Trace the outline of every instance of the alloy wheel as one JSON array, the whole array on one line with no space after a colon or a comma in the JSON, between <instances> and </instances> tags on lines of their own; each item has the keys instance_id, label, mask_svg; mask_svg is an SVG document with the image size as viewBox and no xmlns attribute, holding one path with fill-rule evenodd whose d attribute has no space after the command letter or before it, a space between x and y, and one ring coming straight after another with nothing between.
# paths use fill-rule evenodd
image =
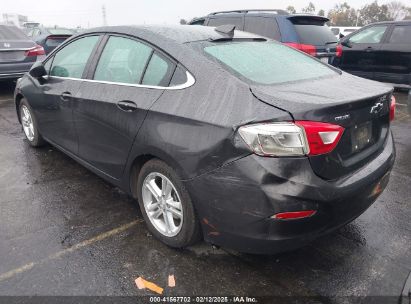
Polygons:
<instances>
[{"instance_id":1,"label":"alloy wheel","mask_svg":"<svg viewBox=\"0 0 411 304\"><path fill-rule=\"evenodd\" d=\"M156 229L158 231L163 235L169 237L176 236L181 230L183 223L183 209L180 197L173 183L165 176L157 172L153 172L146 177L142 185L142 195L144 207L147 215L150 221Z\"/></svg>"},{"instance_id":2,"label":"alloy wheel","mask_svg":"<svg viewBox=\"0 0 411 304\"><path fill-rule=\"evenodd\" d=\"M27 138L30 142L33 141L35 136L34 131L34 125L32 117L30 112L27 106L23 105L21 108L21 120L24 132Z\"/></svg>"}]
</instances>

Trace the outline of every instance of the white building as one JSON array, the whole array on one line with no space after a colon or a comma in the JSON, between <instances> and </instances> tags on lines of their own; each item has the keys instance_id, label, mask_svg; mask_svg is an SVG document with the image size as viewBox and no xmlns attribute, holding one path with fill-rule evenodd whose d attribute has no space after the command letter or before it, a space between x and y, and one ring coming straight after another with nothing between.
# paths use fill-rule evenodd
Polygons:
<instances>
[{"instance_id":1,"label":"white building","mask_svg":"<svg viewBox=\"0 0 411 304\"><path fill-rule=\"evenodd\" d=\"M11 14L3 13L2 16L2 22L7 24L11 24L21 28L23 27L24 23L28 22L28 17L23 15L15 14Z\"/></svg>"}]
</instances>

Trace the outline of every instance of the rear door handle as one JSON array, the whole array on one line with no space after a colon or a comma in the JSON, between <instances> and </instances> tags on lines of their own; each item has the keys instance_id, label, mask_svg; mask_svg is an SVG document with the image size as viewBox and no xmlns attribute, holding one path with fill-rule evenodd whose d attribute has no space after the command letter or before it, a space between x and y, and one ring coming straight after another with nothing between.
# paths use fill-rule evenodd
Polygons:
<instances>
[{"instance_id":1,"label":"rear door handle","mask_svg":"<svg viewBox=\"0 0 411 304\"><path fill-rule=\"evenodd\" d=\"M122 110L126 112L132 112L138 109L137 105L134 102L130 101L119 101L117 104L118 107Z\"/></svg>"},{"instance_id":2,"label":"rear door handle","mask_svg":"<svg viewBox=\"0 0 411 304\"><path fill-rule=\"evenodd\" d=\"M70 100L72 96L70 92L63 92L60 96L61 100L64 101L68 101Z\"/></svg>"}]
</instances>

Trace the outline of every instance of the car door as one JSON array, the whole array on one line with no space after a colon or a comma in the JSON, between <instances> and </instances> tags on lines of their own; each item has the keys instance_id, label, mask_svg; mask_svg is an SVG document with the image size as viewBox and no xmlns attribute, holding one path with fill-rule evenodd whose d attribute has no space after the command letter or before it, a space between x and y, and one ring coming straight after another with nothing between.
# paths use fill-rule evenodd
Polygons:
<instances>
[{"instance_id":1,"label":"car door","mask_svg":"<svg viewBox=\"0 0 411 304\"><path fill-rule=\"evenodd\" d=\"M73 121L72 105L79 97L79 89L81 85L81 79L86 70L87 64L98 43L100 36L94 35L77 39L66 45L50 58L49 58L45 64L49 72L46 80L41 87L41 100L39 101L36 115L38 115L39 128L46 139L72 153L77 154L78 150L78 141Z\"/></svg>"},{"instance_id":2,"label":"car door","mask_svg":"<svg viewBox=\"0 0 411 304\"><path fill-rule=\"evenodd\" d=\"M74 105L74 113L75 123L79 139L79 156L92 166L114 179L120 178L124 169L130 149L149 108L162 94L164 90L169 84L172 75L175 69L175 64L158 50L138 40L128 37L113 35L106 37L106 43L96 64L93 72L89 76L89 81L84 82L81 88L81 99Z\"/></svg>"},{"instance_id":3,"label":"car door","mask_svg":"<svg viewBox=\"0 0 411 304\"><path fill-rule=\"evenodd\" d=\"M374 79L377 62L376 60L378 51L381 47L381 43L387 30L388 26L383 24L381 25L376 25L368 27L357 33L342 40L343 51L339 66L341 69L349 73L365 78Z\"/></svg>"},{"instance_id":4,"label":"car door","mask_svg":"<svg viewBox=\"0 0 411 304\"><path fill-rule=\"evenodd\" d=\"M406 24L401 24L393 25L380 49L377 60L378 64L375 79L380 81L400 84L411 85L411 23Z\"/></svg>"}]
</instances>

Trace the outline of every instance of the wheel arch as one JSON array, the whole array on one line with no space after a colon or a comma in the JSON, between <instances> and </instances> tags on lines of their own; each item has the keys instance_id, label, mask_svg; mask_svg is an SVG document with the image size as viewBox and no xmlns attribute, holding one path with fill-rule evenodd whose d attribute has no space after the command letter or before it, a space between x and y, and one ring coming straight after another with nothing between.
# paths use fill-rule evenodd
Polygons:
<instances>
[{"instance_id":1,"label":"wheel arch","mask_svg":"<svg viewBox=\"0 0 411 304\"><path fill-rule=\"evenodd\" d=\"M186 174L184 172L182 168L171 156L164 152L158 149L153 148L151 149L147 149L138 154L137 154L130 158L131 160L127 170L127 174L126 179L129 192L133 198L137 198L136 189L132 186L137 184L138 176L144 164L153 159L157 159L162 161L168 165L174 170L175 170L178 176L183 180L186 178Z\"/></svg>"},{"instance_id":2,"label":"wheel arch","mask_svg":"<svg viewBox=\"0 0 411 304\"><path fill-rule=\"evenodd\" d=\"M17 116L19 123L21 124L20 112L20 108L21 100L25 98L22 93L17 93L15 97L15 104Z\"/></svg>"}]
</instances>

